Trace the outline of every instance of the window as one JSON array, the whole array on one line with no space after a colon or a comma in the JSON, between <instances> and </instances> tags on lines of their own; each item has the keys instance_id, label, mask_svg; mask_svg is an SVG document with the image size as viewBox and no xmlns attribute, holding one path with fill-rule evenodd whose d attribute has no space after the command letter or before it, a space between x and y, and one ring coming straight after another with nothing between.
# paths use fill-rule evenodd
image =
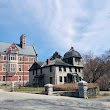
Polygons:
<instances>
[{"instance_id":1,"label":"window","mask_svg":"<svg viewBox=\"0 0 110 110\"><path fill-rule=\"evenodd\" d=\"M4 60L6 60L6 56L4 56Z\"/></svg>"},{"instance_id":2,"label":"window","mask_svg":"<svg viewBox=\"0 0 110 110\"><path fill-rule=\"evenodd\" d=\"M16 60L16 54L9 54L8 59L11 60Z\"/></svg>"},{"instance_id":3,"label":"window","mask_svg":"<svg viewBox=\"0 0 110 110\"><path fill-rule=\"evenodd\" d=\"M75 61L79 66L80 60L79 58L75 58Z\"/></svg>"},{"instance_id":4,"label":"window","mask_svg":"<svg viewBox=\"0 0 110 110\"><path fill-rule=\"evenodd\" d=\"M50 84L52 84L52 77L50 77Z\"/></svg>"},{"instance_id":5,"label":"window","mask_svg":"<svg viewBox=\"0 0 110 110\"><path fill-rule=\"evenodd\" d=\"M80 68L78 68L78 69L80 73Z\"/></svg>"},{"instance_id":6,"label":"window","mask_svg":"<svg viewBox=\"0 0 110 110\"><path fill-rule=\"evenodd\" d=\"M22 61L23 60L22 57L19 57L19 61Z\"/></svg>"},{"instance_id":7,"label":"window","mask_svg":"<svg viewBox=\"0 0 110 110\"><path fill-rule=\"evenodd\" d=\"M11 64L11 69L9 69L13 72L17 71L16 70L16 64Z\"/></svg>"},{"instance_id":8,"label":"window","mask_svg":"<svg viewBox=\"0 0 110 110\"><path fill-rule=\"evenodd\" d=\"M12 50L15 50L15 47L12 47Z\"/></svg>"},{"instance_id":9,"label":"window","mask_svg":"<svg viewBox=\"0 0 110 110\"><path fill-rule=\"evenodd\" d=\"M22 79L22 76L19 76L19 81L23 80Z\"/></svg>"},{"instance_id":10,"label":"window","mask_svg":"<svg viewBox=\"0 0 110 110\"><path fill-rule=\"evenodd\" d=\"M3 76L3 77L2 81L6 81L6 76Z\"/></svg>"},{"instance_id":11,"label":"window","mask_svg":"<svg viewBox=\"0 0 110 110\"><path fill-rule=\"evenodd\" d=\"M60 65L59 70L60 71L62 71L62 67Z\"/></svg>"},{"instance_id":12,"label":"window","mask_svg":"<svg viewBox=\"0 0 110 110\"><path fill-rule=\"evenodd\" d=\"M59 79L60 82L62 82L62 76L60 76Z\"/></svg>"},{"instance_id":13,"label":"window","mask_svg":"<svg viewBox=\"0 0 110 110\"><path fill-rule=\"evenodd\" d=\"M37 74L37 69L36 71L36 76Z\"/></svg>"},{"instance_id":14,"label":"window","mask_svg":"<svg viewBox=\"0 0 110 110\"><path fill-rule=\"evenodd\" d=\"M81 79L83 78L79 77L79 81L83 80Z\"/></svg>"},{"instance_id":15,"label":"window","mask_svg":"<svg viewBox=\"0 0 110 110\"><path fill-rule=\"evenodd\" d=\"M69 66L69 71L72 72L71 66L70 68Z\"/></svg>"},{"instance_id":16,"label":"window","mask_svg":"<svg viewBox=\"0 0 110 110\"><path fill-rule=\"evenodd\" d=\"M19 71L22 71L22 65L19 65Z\"/></svg>"},{"instance_id":17,"label":"window","mask_svg":"<svg viewBox=\"0 0 110 110\"><path fill-rule=\"evenodd\" d=\"M75 72L77 72L77 68L75 66Z\"/></svg>"},{"instance_id":18,"label":"window","mask_svg":"<svg viewBox=\"0 0 110 110\"><path fill-rule=\"evenodd\" d=\"M6 64L3 64L3 71L6 71Z\"/></svg>"},{"instance_id":19,"label":"window","mask_svg":"<svg viewBox=\"0 0 110 110\"><path fill-rule=\"evenodd\" d=\"M52 72L52 66L50 66L50 72Z\"/></svg>"},{"instance_id":20,"label":"window","mask_svg":"<svg viewBox=\"0 0 110 110\"><path fill-rule=\"evenodd\" d=\"M42 72L42 67L41 69L41 74Z\"/></svg>"},{"instance_id":21,"label":"window","mask_svg":"<svg viewBox=\"0 0 110 110\"><path fill-rule=\"evenodd\" d=\"M29 57L28 60L29 61L33 61L33 58Z\"/></svg>"},{"instance_id":22,"label":"window","mask_svg":"<svg viewBox=\"0 0 110 110\"><path fill-rule=\"evenodd\" d=\"M63 68L66 73L66 67L63 67Z\"/></svg>"},{"instance_id":23,"label":"window","mask_svg":"<svg viewBox=\"0 0 110 110\"><path fill-rule=\"evenodd\" d=\"M67 77L65 75L64 80L65 84L67 81Z\"/></svg>"},{"instance_id":24,"label":"window","mask_svg":"<svg viewBox=\"0 0 110 110\"><path fill-rule=\"evenodd\" d=\"M34 69L33 71L33 76L34 74Z\"/></svg>"}]
</instances>

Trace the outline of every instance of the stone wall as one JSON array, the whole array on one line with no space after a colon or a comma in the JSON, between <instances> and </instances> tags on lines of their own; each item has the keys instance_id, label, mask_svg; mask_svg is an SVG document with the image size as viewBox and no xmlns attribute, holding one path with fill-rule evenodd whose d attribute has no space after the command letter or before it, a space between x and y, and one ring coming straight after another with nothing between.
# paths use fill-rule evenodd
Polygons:
<instances>
[{"instance_id":1,"label":"stone wall","mask_svg":"<svg viewBox=\"0 0 110 110\"><path fill-rule=\"evenodd\" d=\"M53 86L55 87L54 90L54 94L57 95L64 96L75 97L79 97L79 92L78 85L76 84L66 84L62 85L58 86L60 85L57 85ZM90 98L97 97L99 94L99 86L95 83L88 83L87 88L87 97L85 98Z\"/></svg>"}]
</instances>

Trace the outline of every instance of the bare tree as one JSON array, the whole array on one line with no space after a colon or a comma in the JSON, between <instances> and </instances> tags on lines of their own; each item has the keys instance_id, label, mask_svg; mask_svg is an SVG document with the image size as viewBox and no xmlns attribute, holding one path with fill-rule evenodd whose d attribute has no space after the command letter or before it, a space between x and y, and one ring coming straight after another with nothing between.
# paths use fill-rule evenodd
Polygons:
<instances>
[{"instance_id":1,"label":"bare tree","mask_svg":"<svg viewBox=\"0 0 110 110\"><path fill-rule=\"evenodd\" d=\"M84 78L87 82L94 83L102 76L105 71L105 64L102 58L98 57L94 58L88 55L85 55L90 57L87 57L87 60L85 64L84 65L84 71L83 69L84 73Z\"/></svg>"},{"instance_id":2,"label":"bare tree","mask_svg":"<svg viewBox=\"0 0 110 110\"><path fill-rule=\"evenodd\" d=\"M84 67L83 72L84 70L84 80L85 80L90 83L98 83L100 86L101 90L107 90L109 88L110 76L110 51L108 51L100 57L94 57L93 55L89 54L83 56Z\"/></svg>"}]
</instances>

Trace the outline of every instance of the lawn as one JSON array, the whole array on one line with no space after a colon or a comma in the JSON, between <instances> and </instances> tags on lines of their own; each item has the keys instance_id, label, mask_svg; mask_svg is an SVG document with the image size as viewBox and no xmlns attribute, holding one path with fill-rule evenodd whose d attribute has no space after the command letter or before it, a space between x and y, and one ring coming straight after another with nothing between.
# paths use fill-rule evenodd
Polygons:
<instances>
[{"instance_id":1,"label":"lawn","mask_svg":"<svg viewBox=\"0 0 110 110\"><path fill-rule=\"evenodd\" d=\"M14 92L26 92L33 93L44 92L45 91L44 87L19 87L21 88L17 87L14 87ZM9 86L0 86L0 90L1 89L8 91L11 91L11 87Z\"/></svg>"}]
</instances>

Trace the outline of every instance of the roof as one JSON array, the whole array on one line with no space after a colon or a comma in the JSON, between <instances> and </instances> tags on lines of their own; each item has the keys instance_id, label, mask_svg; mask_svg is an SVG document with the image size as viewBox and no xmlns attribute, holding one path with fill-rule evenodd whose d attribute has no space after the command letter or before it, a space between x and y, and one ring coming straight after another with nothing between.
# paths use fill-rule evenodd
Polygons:
<instances>
[{"instance_id":1,"label":"roof","mask_svg":"<svg viewBox=\"0 0 110 110\"><path fill-rule=\"evenodd\" d=\"M79 52L75 51L72 46L71 49L67 52L65 53L63 59L70 58L71 57L75 57L82 58Z\"/></svg>"},{"instance_id":2,"label":"roof","mask_svg":"<svg viewBox=\"0 0 110 110\"><path fill-rule=\"evenodd\" d=\"M31 56L36 55L36 52L33 46L27 46L27 44L25 49L24 49L20 47L20 44L15 44L19 51L19 54L24 55L33 55ZM10 43L0 42L0 53L6 53L6 50L13 44Z\"/></svg>"},{"instance_id":3,"label":"roof","mask_svg":"<svg viewBox=\"0 0 110 110\"><path fill-rule=\"evenodd\" d=\"M41 67L43 64L43 62L36 62L30 67L29 71L36 70L40 68L41 68Z\"/></svg>"},{"instance_id":4,"label":"roof","mask_svg":"<svg viewBox=\"0 0 110 110\"><path fill-rule=\"evenodd\" d=\"M55 58L57 59L53 60L50 60L50 65L49 63L48 65L46 61L42 66L43 67L56 65L54 66L74 66L69 64L68 64L64 62L60 59Z\"/></svg>"}]
</instances>

